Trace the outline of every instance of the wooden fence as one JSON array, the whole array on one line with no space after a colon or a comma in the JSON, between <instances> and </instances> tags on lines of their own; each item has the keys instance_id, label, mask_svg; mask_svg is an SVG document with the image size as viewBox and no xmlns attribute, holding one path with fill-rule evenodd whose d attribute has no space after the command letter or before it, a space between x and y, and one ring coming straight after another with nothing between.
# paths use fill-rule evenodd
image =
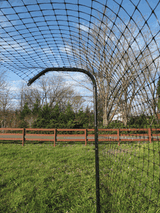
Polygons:
<instances>
[{"instance_id":1,"label":"wooden fence","mask_svg":"<svg viewBox=\"0 0 160 213\"><path fill-rule=\"evenodd\" d=\"M92 134L87 134L90 132L94 132L94 129L43 129L23 128L0 128L0 136L0 140L8 140L8 141L12 140L16 141L17 140L22 140L22 146L24 146L25 141L53 141L54 143L54 147L56 146L56 142L59 141L85 141L85 145L87 145L87 141L94 141L94 138L92 139L87 138L91 136L93 137L96 135ZM158 137L160 134L153 134L154 130L155 131L159 133L160 129L150 129L152 128L144 129L138 129L135 128L131 129L98 129L98 132L103 132L103 134L98 134L98 141L117 141L119 146L121 141L148 141L150 142L159 140ZM83 134L57 134L58 131L82 131L85 133ZM83 139L66 139L68 138L62 139L61 139L56 138L61 136L66 137L73 137L82 136L85 138ZM44 131L50 132L54 132L54 134L44 134L26 133L29 132L33 132L41 131L46 132ZM125 131L129 131L136 132L136 134L122 134L120 133ZM108 131L117 132L117 134L105 134L105 132L110 132ZM143 132L146 131L146 134L138 134L139 131ZM133 137L131 138L123 138L119 138L122 137ZM22 133L15 133L16 131L20 131ZM7 133L9 131L13 133ZM102 138L100 140L100 137L104 137ZM4 131L7 131L5 134ZM40 137L41 138L36 138L36 137ZM110 138L110 137L114 137L115 138ZM137 137L141 137L142 138L137 138ZM2 130L3 132L2 134L1 132ZM157 136L157 138L154 137ZM5 136L10 136L8 137Z\"/></svg>"}]
</instances>

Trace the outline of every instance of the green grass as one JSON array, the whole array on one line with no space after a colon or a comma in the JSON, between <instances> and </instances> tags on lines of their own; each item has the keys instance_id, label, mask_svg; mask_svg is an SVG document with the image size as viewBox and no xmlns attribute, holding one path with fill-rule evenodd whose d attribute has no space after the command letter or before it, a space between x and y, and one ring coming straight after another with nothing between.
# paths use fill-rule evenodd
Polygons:
<instances>
[{"instance_id":1,"label":"green grass","mask_svg":"<svg viewBox=\"0 0 160 213\"><path fill-rule=\"evenodd\" d=\"M94 145L89 144L86 146L83 144L76 144L72 145L68 144L58 145L54 147L50 144L26 144L23 148L21 144L5 144L0 144L0 212L10 213L14 212L33 213L45 213L49 212L66 213L92 213L96 212L95 155ZM160 190L159 175L159 166L158 143L141 145L141 149L137 144L131 145L121 144L120 146L116 145L109 145L105 144L99 145L100 182L100 190L101 212L119 212L123 213L134 212L160 212L160 196L158 198L158 190ZM153 204L148 202L150 199L159 206L156 210ZM152 149L156 150L154 158L153 152ZM153 159L156 164L153 169ZM153 186L151 197L150 198L151 188ZM146 171L149 167L148 177ZM136 151L138 157L134 156ZM147 183L146 188L143 184ZM138 185L141 180L141 186ZM151 162L149 163L148 158ZM142 172L142 167L144 171ZM154 170L154 179L153 177Z\"/></svg>"},{"instance_id":2,"label":"green grass","mask_svg":"<svg viewBox=\"0 0 160 213\"><path fill-rule=\"evenodd\" d=\"M111 145L105 146L100 148L100 156L101 157L100 164L100 168L104 169L100 172L101 182L104 186L101 191L101 195L105 197L105 188L108 188L111 194L109 200L112 205L112 212L144 212L151 213L160 212L160 174L159 170L160 166L160 142L156 142L152 143L145 143L137 144L139 143L126 144L122 144L119 146L115 145ZM105 166L102 160L104 156L108 156L105 159ZM104 207L105 203L101 202ZM152 202L148 202L150 198ZM158 207L154 207L156 203ZM106 175L107 179L104 178ZM104 198L100 200L105 200Z\"/></svg>"}]
</instances>

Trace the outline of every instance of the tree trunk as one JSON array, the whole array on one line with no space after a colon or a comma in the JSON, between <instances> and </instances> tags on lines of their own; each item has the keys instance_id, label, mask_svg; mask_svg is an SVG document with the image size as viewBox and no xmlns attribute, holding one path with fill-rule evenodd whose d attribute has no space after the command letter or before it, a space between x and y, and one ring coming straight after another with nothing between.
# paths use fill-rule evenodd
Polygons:
<instances>
[{"instance_id":1,"label":"tree trunk","mask_svg":"<svg viewBox=\"0 0 160 213\"><path fill-rule=\"evenodd\" d=\"M105 106L103 108L103 126L108 126L108 122L106 108L106 103L105 101Z\"/></svg>"}]
</instances>

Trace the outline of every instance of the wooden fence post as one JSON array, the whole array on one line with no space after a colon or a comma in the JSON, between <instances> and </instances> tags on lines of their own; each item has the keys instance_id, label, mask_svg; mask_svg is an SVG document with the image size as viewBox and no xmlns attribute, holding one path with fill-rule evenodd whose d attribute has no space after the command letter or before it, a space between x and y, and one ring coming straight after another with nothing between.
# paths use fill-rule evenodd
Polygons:
<instances>
[{"instance_id":1,"label":"wooden fence post","mask_svg":"<svg viewBox=\"0 0 160 213\"><path fill-rule=\"evenodd\" d=\"M24 146L25 140L25 128L23 128L22 133L23 134L22 137L22 146Z\"/></svg>"},{"instance_id":2,"label":"wooden fence post","mask_svg":"<svg viewBox=\"0 0 160 213\"><path fill-rule=\"evenodd\" d=\"M54 147L55 147L57 140L57 129L54 129Z\"/></svg>"},{"instance_id":3,"label":"wooden fence post","mask_svg":"<svg viewBox=\"0 0 160 213\"><path fill-rule=\"evenodd\" d=\"M151 128L148 128L148 132L149 138L150 144L151 142Z\"/></svg>"},{"instance_id":4,"label":"wooden fence post","mask_svg":"<svg viewBox=\"0 0 160 213\"><path fill-rule=\"evenodd\" d=\"M117 137L119 147L120 145L120 138L119 137L120 131L121 130L117 129Z\"/></svg>"},{"instance_id":5,"label":"wooden fence post","mask_svg":"<svg viewBox=\"0 0 160 213\"><path fill-rule=\"evenodd\" d=\"M87 137L88 133L87 135L87 129L85 129L85 147L87 144Z\"/></svg>"}]
</instances>

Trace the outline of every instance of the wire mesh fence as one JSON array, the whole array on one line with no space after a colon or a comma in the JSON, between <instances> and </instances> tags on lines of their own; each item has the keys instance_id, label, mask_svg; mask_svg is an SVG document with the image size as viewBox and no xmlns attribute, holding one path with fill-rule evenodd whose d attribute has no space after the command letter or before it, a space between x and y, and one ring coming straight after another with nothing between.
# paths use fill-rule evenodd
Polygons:
<instances>
[{"instance_id":1,"label":"wire mesh fence","mask_svg":"<svg viewBox=\"0 0 160 213\"><path fill-rule=\"evenodd\" d=\"M10 70L26 81L33 77L43 70L50 67L63 67L63 69L73 67L87 70L93 74L96 80L98 91L98 98L99 102L102 107L103 117L103 126L106 128L129 128L159 128L160 92L159 70L160 48L160 1L156 0L152 1L142 0L130 1L124 0L115 0L111 1L103 0L45 0L13 0L5 1L0 1L0 73L4 70ZM100 200L101 212L157 212L160 208L160 152L159 137L152 135L158 138L150 143L145 141L133 142L125 141L119 146L112 142L107 145L99 145L100 181ZM142 131L141 137L143 140L143 133ZM160 133L157 130L155 134Z\"/></svg>"}]
</instances>

